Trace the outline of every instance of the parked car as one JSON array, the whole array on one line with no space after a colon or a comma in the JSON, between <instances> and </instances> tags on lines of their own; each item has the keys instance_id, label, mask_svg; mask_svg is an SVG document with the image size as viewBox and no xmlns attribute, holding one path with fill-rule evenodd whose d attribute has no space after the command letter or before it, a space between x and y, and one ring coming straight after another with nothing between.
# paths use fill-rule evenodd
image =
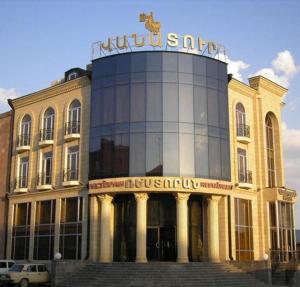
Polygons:
<instances>
[{"instance_id":1,"label":"parked car","mask_svg":"<svg viewBox=\"0 0 300 287\"><path fill-rule=\"evenodd\" d=\"M15 264L15 262L11 260L0 260L0 277L3 274L7 274L8 270Z\"/></svg>"},{"instance_id":2,"label":"parked car","mask_svg":"<svg viewBox=\"0 0 300 287\"><path fill-rule=\"evenodd\" d=\"M20 287L28 287L30 283L31 284L44 284L49 283L49 273L45 265L43 264L14 264L7 274L3 275L6 278L1 278L0 283L5 284L19 284Z\"/></svg>"}]
</instances>

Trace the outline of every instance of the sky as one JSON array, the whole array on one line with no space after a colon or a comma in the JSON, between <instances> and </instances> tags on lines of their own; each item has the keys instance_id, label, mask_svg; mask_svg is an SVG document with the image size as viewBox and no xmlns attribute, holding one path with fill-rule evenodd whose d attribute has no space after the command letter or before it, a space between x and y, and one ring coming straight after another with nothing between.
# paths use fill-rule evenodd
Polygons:
<instances>
[{"instance_id":1,"label":"sky","mask_svg":"<svg viewBox=\"0 0 300 287\"><path fill-rule=\"evenodd\" d=\"M24 95L48 87L52 81L62 78L65 71L73 67L85 67L91 61L91 44L96 41L104 40L111 36L139 33L144 34L144 25L138 22L138 15L142 12L154 11L154 18L162 22L162 33L174 32L180 35L189 34L218 42L225 46L229 64L228 69L238 79L246 83L249 76L261 74L283 85L289 89L285 99L286 104L282 113L282 122L286 183L287 187L300 191L300 16L300 1L282 0L242 0L238 1L228 0L208 1L170 0L158 1L130 0L108 1L44 0L28 1L0 0L0 112L8 111L7 99ZM296 225L300 230L300 202L296 209Z\"/></svg>"}]
</instances>

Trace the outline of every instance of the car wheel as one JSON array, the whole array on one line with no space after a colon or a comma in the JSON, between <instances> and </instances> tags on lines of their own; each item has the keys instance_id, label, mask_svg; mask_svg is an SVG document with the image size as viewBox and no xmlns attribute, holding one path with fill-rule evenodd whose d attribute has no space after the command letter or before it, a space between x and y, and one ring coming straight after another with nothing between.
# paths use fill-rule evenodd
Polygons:
<instances>
[{"instance_id":1,"label":"car wheel","mask_svg":"<svg viewBox=\"0 0 300 287\"><path fill-rule=\"evenodd\" d=\"M28 287L29 285L29 284L27 279L22 279L19 284L20 287Z\"/></svg>"}]
</instances>

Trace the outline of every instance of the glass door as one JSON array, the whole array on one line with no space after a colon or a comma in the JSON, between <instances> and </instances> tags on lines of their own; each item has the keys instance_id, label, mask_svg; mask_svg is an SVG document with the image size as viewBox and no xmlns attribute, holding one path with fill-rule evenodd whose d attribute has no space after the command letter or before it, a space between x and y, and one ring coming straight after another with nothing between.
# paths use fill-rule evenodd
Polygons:
<instances>
[{"instance_id":1,"label":"glass door","mask_svg":"<svg viewBox=\"0 0 300 287\"><path fill-rule=\"evenodd\" d=\"M147 259L150 261L159 261L160 259L160 251L159 232L159 227L148 227L147 230Z\"/></svg>"}]
</instances>

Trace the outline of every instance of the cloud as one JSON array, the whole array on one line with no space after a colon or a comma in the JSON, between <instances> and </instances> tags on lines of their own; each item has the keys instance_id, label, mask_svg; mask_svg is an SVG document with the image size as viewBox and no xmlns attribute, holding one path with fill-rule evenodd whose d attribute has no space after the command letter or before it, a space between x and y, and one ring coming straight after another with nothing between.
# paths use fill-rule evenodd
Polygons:
<instances>
[{"instance_id":1,"label":"cloud","mask_svg":"<svg viewBox=\"0 0 300 287\"><path fill-rule=\"evenodd\" d=\"M221 53L217 54L215 58L221 61L228 63L228 74L232 74L234 78L240 81L243 81L242 73L241 75L242 70L246 69L251 66L250 65L241 60L232 60L227 56L224 54Z\"/></svg>"},{"instance_id":2,"label":"cloud","mask_svg":"<svg viewBox=\"0 0 300 287\"><path fill-rule=\"evenodd\" d=\"M297 190L299 200L300 189L300 168L299 170L300 162L300 129L289 129L285 123L282 124L283 140L283 149L284 157L285 171L285 175L286 187ZM298 199L295 210L296 226L300 230L300 202Z\"/></svg>"},{"instance_id":3,"label":"cloud","mask_svg":"<svg viewBox=\"0 0 300 287\"><path fill-rule=\"evenodd\" d=\"M285 51L279 52L276 57L276 58L272 60L271 67L264 68L257 71L257 72L250 76L254 76L261 75L285 87L288 87L292 78L300 71L300 67L295 64L295 61L290 51L286 50Z\"/></svg>"},{"instance_id":4,"label":"cloud","mask_svg":"<svg viewBox=\"0 0 300 287\"><path fill-rule=\"evenodd\" d=\"M20 96L14 88L8 89L0 88L0 113L6 112L6 111L10 110L10 107L7 102L8 99L12 99L16 98Z\"/></svg>"}]
</instances>

